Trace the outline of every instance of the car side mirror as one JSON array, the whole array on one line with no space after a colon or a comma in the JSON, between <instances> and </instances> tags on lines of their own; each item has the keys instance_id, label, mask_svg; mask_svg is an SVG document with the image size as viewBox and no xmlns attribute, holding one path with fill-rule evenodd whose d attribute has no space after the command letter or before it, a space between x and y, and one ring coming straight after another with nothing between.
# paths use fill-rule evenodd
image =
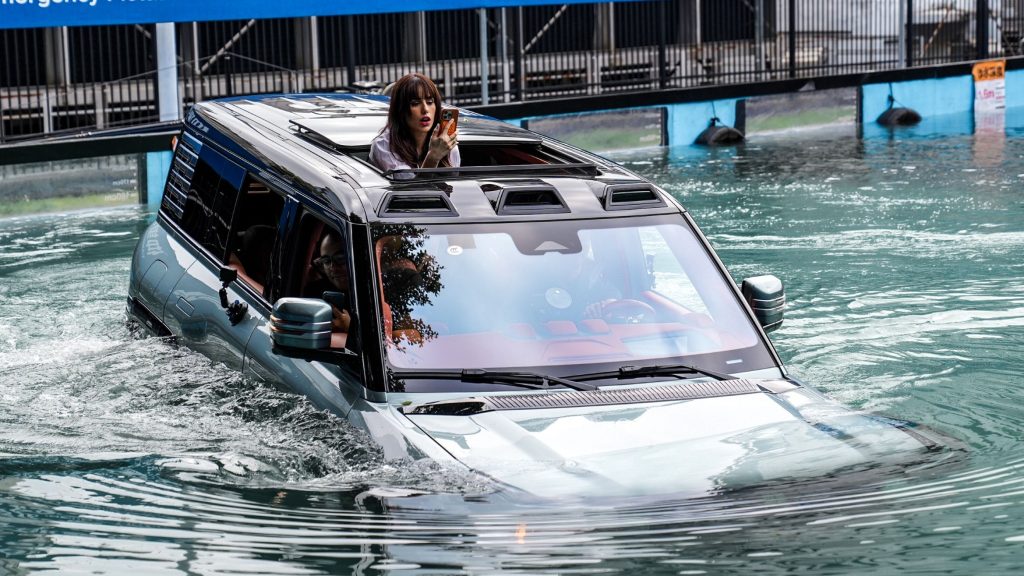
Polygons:
<instances>
[{"instance_id":1,"label":"car side mirror","mask_svg":"<svg viewBox=\"0 0 1024 576\"><path fill-rule=\"evenodd\" d=\"M331 305L322 300L303 298L282 298L275 302L270 319L270 328L272 340L275 346L284 349L309 350L322 350L330 348L333 315Z\"/></svg>"},{"instance_id":2,"label":"car side mirror","mask_svg":"<svg viewBox=\"0 0 1024 576\"><path fill-rule=\"evenodd\" d=\"M763 275L744 279L741 286L741 293L765 332L770 332L780 327L782 323L786 301L784 288L781 280L773 275Z\"/></svg>"},{"instance_id":3,"label":"car side mirror","mask_svg":"<svg viewBox=\"0 0 1024 576\"><path fill-rule=\"evenodd\" d=\"M278 300L274 304L270 319L270 329L274 353L285 357L326 362L336 364L346 364L358 369L359 355L350 350L330 349L331 341L333 310L331 305L321 299L285 297Z\"/></svg>"}]
</instances>

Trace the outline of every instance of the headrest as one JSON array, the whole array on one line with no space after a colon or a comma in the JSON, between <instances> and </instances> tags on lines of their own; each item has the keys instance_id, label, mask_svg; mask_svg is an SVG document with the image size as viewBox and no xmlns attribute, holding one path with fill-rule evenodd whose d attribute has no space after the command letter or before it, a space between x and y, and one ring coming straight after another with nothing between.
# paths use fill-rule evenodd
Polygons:
<instances>
[{"instance_id":1,"label":"headrest","mask_svg":"<svg viewBox=\"0 0 1024 576\"><path fill-rule=\"evenodd\" d=\"M243 235L241 252L240 257L248 275L258 280L265 280L268 272L271 253L276 235L276 227L262 224L250 226Z\"/></svg>"}]
</instances>

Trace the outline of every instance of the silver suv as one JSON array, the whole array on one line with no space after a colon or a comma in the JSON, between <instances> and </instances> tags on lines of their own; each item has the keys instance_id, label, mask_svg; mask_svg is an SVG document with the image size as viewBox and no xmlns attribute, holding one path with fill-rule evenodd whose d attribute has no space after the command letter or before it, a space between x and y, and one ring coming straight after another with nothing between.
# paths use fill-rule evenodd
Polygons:
<instances>
[{"instance_id":1,"label":"silver suv","mask_svg":"<svg viewBox=\"0 0 1024 576\"><path fill-rule=\"evenodd\" d=\"M331 94L248 97L201 103L192 108L178 142L157 220L141 237L132 262L128 311L140 324L243 372L246 376L292 390L369 432L390 458L427 458L476 471L511 489L542 495L702 493L720 488L825 474L875 463L906 463L943 449L941 437L913 425L849 411L788 375L765 333L781 325L785 300L782 285L773 275L750 278L737 287L686 210L660 189L616 164L533 133L464 110L459 128L463 167L381 172L366 160L370 143L386 121L387 100L375 97Z\"/></svg>"}]
</instances>

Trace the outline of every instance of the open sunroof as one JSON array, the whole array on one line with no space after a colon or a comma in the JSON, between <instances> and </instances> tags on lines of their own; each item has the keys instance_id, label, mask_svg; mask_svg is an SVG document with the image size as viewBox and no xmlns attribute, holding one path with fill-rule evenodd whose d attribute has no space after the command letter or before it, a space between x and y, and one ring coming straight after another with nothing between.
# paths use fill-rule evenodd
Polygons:
<instances>
[{"instance_id":1,"label":"open sunroof","mask_svg":"<svg viewBox=\"0 0 1024 576\"><path fill-rule=\"evenodd\" d=\"M598 167L591 163L562 163L560 164L529 164L474 166L427 168L403 168L385 171L383 175L388 178L401 180L414 178L419 180L468 178L475 179L482 175L576 175L595 176L601 173Z\"/></svg>"},{"instance_id":2,"label":"open sunroof","mask_svg":"<svg viewBox=\"0 0 1024 576\"><path fill-rule=\"evenodd\" d=\"M300 129L300 133L320 141L326 144L342 148L355 148L368 146L373 139L383 128L388 120L386 113L379 114L366 114L295 119L289 122Z\"/></svg>"},{"instance_id":3,"label":"open sunroof","mask_svg":"<svg viewBox=\"0 0 1024 576\"><path fill-rule=\"evenodd\" d=\"M293 119L289 122L299 129L300 133L324 144L342 149L367 147L388 122L386 113L364 114L337 115L322 117ZM468 145L489 143L514 144L539 144L543 141L539 136L515 127L496 121L463 116L459 124L459 143Z\"/></svg>"}]
</instances>

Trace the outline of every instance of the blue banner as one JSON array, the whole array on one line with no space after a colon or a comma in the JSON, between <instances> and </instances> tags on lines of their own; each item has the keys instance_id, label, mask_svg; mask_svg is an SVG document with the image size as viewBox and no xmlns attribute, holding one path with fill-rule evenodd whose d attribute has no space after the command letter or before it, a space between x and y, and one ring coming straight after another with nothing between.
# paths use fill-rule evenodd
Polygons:
<instances>
[{"instance_id":1,"label":"blue banner","mask_svg":"<svg viewBox=\"0 0 1024 576\"><path fill-rule=\"evenodd\" d=\"M448 0L441 1L405 0L401 2L374 0L360 2L331 0L50 0L0 0L0 29L123 24L140 24L164 22L182 22L342 15L501 7L574 3L585 3L578 0Z\"/></svg>"}]
</instances>

